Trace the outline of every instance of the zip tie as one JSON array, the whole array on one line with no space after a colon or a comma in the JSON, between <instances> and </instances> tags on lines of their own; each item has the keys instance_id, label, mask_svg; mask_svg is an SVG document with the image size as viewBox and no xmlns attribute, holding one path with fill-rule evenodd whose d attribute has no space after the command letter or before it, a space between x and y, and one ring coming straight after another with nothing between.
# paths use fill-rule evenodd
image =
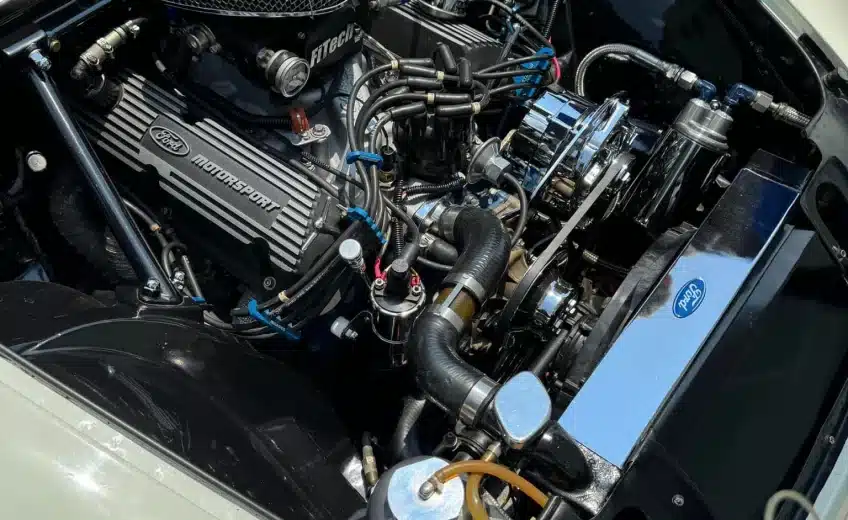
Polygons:
<instances>
[{"instance_id":1,"label":"zip tie","mask_svg":"<svg viewBox=\"0 0 848 520\"><path fill-rule=\"evenodd\" d=\"M391 66L392 70L398 70L400 65L398 60L396 59L392 59L390 63L391 63Z\"/></svg>"},{"instance_id":2,"label":"zip tie","mask_svg":"<svg viewBox=\"0 0 848 520\"><path fill-rule=\"evenodd\" d=\"M436 79L440 81L443 81L445 77L445 75L444 71L437 71L436 74Z\"/></svg>"},{"instance_id":3,"label":"zip tie","mask_svg":"<svg viewBox=\"0 0 848 520\"><path fill-rule=\"evenodd\" d=\"M257 302L255 299L251 299L248 304L248 313L253 319L267 326L284 337L292 341L297 341L301 339L300 334L292 331L287 327L272 319L267 315L258 310Z\"/></svg>"},{"instance_id":4,"label":"zip tie","mask_svg":"<svg viewBox=\"0 0 848 520\"><path fill-rule=\"evenodd\" d=\"M155 224L150 225L150 230L155 233L160 231L161 230L161 226L159 224L153 223Z\"/></svg>"},{"instance_id":5,"label":"zip tie","mask_svg":"<svg viewBox=\"0 0 848 520\"><path fill-rule=\"evenodd\" d=\"M435 94L433 93L427 93L426 96L426 100L427 104L431 104L431 105L435 103Z\"/></svg>"},{"instance_id":6,"label":"zip tie","mask_svg":"<svg viewBox=\"0 0 848 520\"><path fill-rule=\"evenodd\" d=\"M479 102L472 102L471 105L473 114L479 114L481 110L481 106Z\"/></svg>"},{"instance_id":7,"label":"zip tie","mask_svg":"<svg viewBox=\"0 0 848 520\"><path fill-rule=\"evenodd\" d=\"M383 164L383 160L382 156L376 153L363 151L352 151L347 153L346 158L346 164L352 164L355 162L362 162L375 165L379 168L382 168Z\"/></svg>"},{"instance_id":8,"label":"zip tie","mask_svg":"<svg viewBox=\"0 0 848 520\"><path fill-rule=\"evenodd\" d=\"M387 241L386 237L385 237L377 224L369 214L364 209L357 207L346 208L346 216L351 220L364 222L374 233L377 237L381 245L386 243Z\"/></svg>"},{"instance_id":9,"label":"zip tie","mask_svg":"<svg viewBox=\"0 0 848 520\"><path fill-rule=\"evenodd\" d=\"M278 299L283 303L284 303L289 300L289 298L285 292L286 291L281 291L278 295Z\"/></svg>"}]
</instances>

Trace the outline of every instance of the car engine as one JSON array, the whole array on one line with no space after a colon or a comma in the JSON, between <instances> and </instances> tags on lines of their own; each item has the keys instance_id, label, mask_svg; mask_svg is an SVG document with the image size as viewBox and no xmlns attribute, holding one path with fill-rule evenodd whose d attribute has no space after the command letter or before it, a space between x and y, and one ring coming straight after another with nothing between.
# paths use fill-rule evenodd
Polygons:
<instances>
[{"instance_id":1,"label":"car engine","mask_svg":"<svg viewBox=\"0 0 848 520\"><path fill-rule=\"evenodd\" d=\"M698 62L686 48L658 49L606 40L578 24L586 2L502 0L170 0L18 3L3 14L5 71L23 71L15 87L36 93L24 102L45 108L4 144L1 306L14 323L51 323L0 337L6 346L239 493L283 518L452 519L672 518L668 516L610 514L614 490L638 490L628 477L701 356L707 341L789 225L798 223L804 188L826 154L808 139L824 98L813 80L784 81L769 58L738 49L740 60L761 60L741 74L724 73L715 62ZM185 448L162 426L106 398L115 379L66 350L131 351L133 362L109 362L150 392L157 406L213 439L229 439L244 461ZM814 77L806 53L770 31L791 59L797 77ZM841 262L839 233L826 232L826 254ZM37 311L20 311L16 298L55 302ZM217 411L191 395L208 395L229 411ZM757 12L758 26L778 27L766 12ZM681 494L661 507L682 508ZM711 518L689 510L681 518ZM187 345L174 355L174 340Z\"/></svg>"}]
</instances>

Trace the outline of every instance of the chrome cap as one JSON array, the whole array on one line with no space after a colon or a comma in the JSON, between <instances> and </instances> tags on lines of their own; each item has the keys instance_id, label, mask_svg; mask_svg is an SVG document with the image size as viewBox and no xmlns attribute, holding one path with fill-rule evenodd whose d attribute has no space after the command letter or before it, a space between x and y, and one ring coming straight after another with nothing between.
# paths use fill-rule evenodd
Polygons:
<instances>
[{"instance_id":1,"label":"chrome cap","mask_svg":"<svg viewBox=\"0 0 848 520\"><path fill-rule=\"evenodd\" d=\"M532 372L521 372L510 379L500 388L494 400L494 413L505 442L514 449L521 449L539 433L549 421L551 417L551 400L542 382Z\"/></svg>"}]
</instances>

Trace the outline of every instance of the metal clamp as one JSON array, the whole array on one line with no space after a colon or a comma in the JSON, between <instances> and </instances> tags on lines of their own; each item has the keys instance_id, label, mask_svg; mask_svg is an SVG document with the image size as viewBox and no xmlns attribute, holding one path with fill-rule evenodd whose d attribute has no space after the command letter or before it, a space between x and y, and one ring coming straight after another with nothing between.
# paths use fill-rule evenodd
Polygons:
<instances>
[{"instance_id":1,"label":"metal clamp","mask_svg":"<svg viewBox=\"0 0 848 520\"><path fill-rule=\"evenodd\" d=\"M466 274L460 274L459 273L449 275L443 280L442 285L453 284L458 287L461 287L471 293L477 301L477 302L482 304L485 301L487 293L484 287L473 276Z\"/></svg>"},{"instance_id":2,"label":"metal clamp","mask_svg":"<svg viewBox=\"0 0 848 520\"><path fill-rule=\"evenodd\" d=\"M442 304L432 304L427 312L445 319L451 323L457 331L461 333L464 330L465 326L464 320L452 309L448 305Z\"/></svg>"},{"instance_id":3,"label":"metal clamp","mask_svg":"<svg viewBox=\"0 0 848 520\"><path fill-rule=\"evenodd\" d=\"M455 224L460 212L465 208L461 206L451 206L443 211L438 219L435 223L438 232L446 239L451 242L455 242L456 236L455 238L454 230Z\"/></svg>"},{"instance_id":4,"label":"metal clamp","mask_svg":"<svg viewBox=\"0 0 848 520\"><path fill-rule=\"evenodd\" d=\"M481 410L490 400L490 396L497 388L497 383L484 375L480 380L478 380L469 392L464 401L460 409L459 418L465 424L470 425L474 424Z\"/></svg>"}]
</instances>

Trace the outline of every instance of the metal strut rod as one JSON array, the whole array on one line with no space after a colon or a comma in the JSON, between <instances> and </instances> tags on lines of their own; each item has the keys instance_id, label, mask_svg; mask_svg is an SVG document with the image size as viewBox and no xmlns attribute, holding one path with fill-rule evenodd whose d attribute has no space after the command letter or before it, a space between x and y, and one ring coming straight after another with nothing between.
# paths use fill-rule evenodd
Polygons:
<instances>
[{"instance_id":1,"label":"metal strut rod","mask_svg":"<svg viewBox=\"0 0 848 520\"><path fill-rule=\"evenodd\" d=\"M137 275L144 285L141 293L145 298L160 303L177 303L181 300L171 282L162 270L139 230L125 209L119 194L86 140L80 132L69 114L52 80L47 73L30 66L27 76L44 105L48 114L66 143L68 148L84 175L86 181L101 207L109 226Z\"/></svg>"}]
</instances>

